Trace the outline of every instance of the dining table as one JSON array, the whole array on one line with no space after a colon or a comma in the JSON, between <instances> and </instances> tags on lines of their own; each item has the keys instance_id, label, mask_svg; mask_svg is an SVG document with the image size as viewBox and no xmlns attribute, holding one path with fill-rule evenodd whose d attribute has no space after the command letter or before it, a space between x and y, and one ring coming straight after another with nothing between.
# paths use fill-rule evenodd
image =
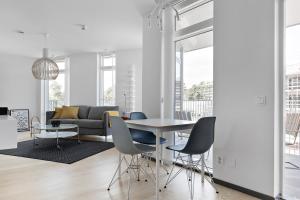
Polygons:
<instances>
[{"instance_id":1,"label":"dining table","mask_svg":"<svg viewBox=\"0 0 300 200\"><path fill-rule=\"evenodd\" d=\"M160 196L159 194L160 192L160 163L161 157L160 159L162 149L161 148L160 141L160 137L162 137L164 133L165 134L173 134L175 130L176 131L188 130L193 128L193 127L196 122L195 121L183 120L172 119L160 118L152 118L147 119L133 120L128 120L124 121L127 123L128 128L149 131L153 132L156 136L156 146L155 144L156 150L155 160L156 164L155 177L155 196L156 200L159 200Z\"/></svg>"}]
</instances>

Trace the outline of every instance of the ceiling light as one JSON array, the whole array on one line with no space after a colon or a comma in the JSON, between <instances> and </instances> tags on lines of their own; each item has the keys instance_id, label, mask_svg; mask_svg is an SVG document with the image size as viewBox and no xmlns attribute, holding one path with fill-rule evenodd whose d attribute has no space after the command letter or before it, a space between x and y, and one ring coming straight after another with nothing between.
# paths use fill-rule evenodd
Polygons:
<instances>
[{"instance_id":1,"label":"ceiling light","mask_svg":"<svg viewBox=\"0 0 300 200\"><path fill-rule=\"evenodd\" d=\"M33 64L32 69L32 73L35 78L39 80L55 80L59 74L59 69L56 63L48 57L48 48L43 48L43 57L36 60ZM47 34L45 34L45 44L49 35Z\"/></svg>"},{"instance_id":2,"label":"ceiling light","mask_svg":"<svg viewBox=\"0 0 300 200\"><path fill-rule=\"evenodd\" d=\"M87 26L85 25L81 25L81 30L87 30Z\"/></svg>"},{"instance_id":3,"label":"ceiling light","mask_svg":"<svg viewBox=\"0 0 300 200\"><path fill-rule=\"evenodd\" d=\"M16 33L21 34L25 34L25 32L21 30L17 30Z\"/></svg>"},{"instance_id":4,"label":"ceiling light","mask_svg":"<svg viewBox=\"0 0 300 200\"><path fill-rule=\"evenodd\" d=\"M87 25L83 24L76 24L74 25L80 27L80 29L84 31L87 30Z\"/></svg>"}]
</instances>

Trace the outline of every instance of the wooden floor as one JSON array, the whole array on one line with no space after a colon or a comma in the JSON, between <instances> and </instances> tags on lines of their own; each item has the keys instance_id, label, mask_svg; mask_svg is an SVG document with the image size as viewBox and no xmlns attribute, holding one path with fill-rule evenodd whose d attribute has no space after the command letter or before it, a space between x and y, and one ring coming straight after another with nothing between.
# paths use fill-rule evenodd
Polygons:
<instances>
[{"instance_id":1,"label":"wooden floor","mask_svg":"<svg viewBox=\"0 0 300 200\"><path fill-rule=\"evenodd\" d=\"M110 192L106 190L109 182L118 163L118 154L115 148L107 151L100 153L70 165L24 158L2 155L0 155L0 200L93 200L123 200L127 198L127 184L128 178L125 174L120 181L115 183ZM195 189L195 199L212 200L245 200L256 199L245 194L217 185L220 192L218 196L206 181L202 186L198 177ZM169 187L161 192L161 199L166 200L182 200L189 199L189 194L185 174L183 173L171 183ZM154 199L154 183L141 181L137 182L135 181L132 186L131 199L138 200L147 200ZM20 140L28 139L28 135L21 135Z\"/></svg>"}]
</instances>

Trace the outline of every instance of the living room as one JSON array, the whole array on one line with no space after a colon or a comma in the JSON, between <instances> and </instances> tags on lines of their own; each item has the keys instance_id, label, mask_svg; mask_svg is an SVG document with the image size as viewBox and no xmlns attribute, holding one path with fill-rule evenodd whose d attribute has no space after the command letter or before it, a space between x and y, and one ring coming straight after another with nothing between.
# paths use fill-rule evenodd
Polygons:
<instances>
[{"instance_id":1,"label":"living room","mask_svg":"<svg viewBox=\"0 0 300 200\"><path fill-rule=\"evenodd\" d=\"M141 0L79 1L63 0L44 1L32 0L25 1L5 0L0 2L0 105L0 199L165 199L300 199L298 171L300 164L299 153L300 105L296 104L298 92L290 88L290 81L298 78L298 43L296 39L300 16L297 12L300 5L296 0L169 0Z\"/></svg>"}]
</instances>

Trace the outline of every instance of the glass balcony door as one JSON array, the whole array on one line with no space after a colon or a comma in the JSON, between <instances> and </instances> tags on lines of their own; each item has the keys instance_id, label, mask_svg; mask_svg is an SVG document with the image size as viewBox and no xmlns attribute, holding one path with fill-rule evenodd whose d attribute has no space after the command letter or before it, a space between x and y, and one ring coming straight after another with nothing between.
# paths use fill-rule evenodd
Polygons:
<instances>
[{"instance_id":1,"label":"glass balcony door","mask_svg":"<svg viewBox=\"0 0 300 200\"><path fill-rule=\"evenodd\" d=\"M199 118L213 115L213 47L212 45L213 31L208 32L191 37L176 42L176 71L175 94L175 118L193 120L198 120ZM189 136L189 132L179 132L175 134L175 144L186 143ZM209 153L207 153L205 157L207 164L212 173L212 148Z\"/></svg>"}]
</instances>

